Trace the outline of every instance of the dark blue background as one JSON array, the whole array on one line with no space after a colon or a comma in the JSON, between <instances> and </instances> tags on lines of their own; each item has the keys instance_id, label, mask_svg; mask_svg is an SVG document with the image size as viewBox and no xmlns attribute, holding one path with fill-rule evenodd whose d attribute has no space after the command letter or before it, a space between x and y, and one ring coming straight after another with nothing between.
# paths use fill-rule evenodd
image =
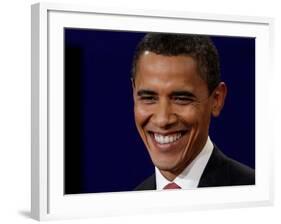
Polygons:
<instances>
[{"instance_id":1,"label":"dark blue background","mask_svg":"<svg viewBox=\"0 0 281 224\"><path fill-rule=\"evenodd\" d=\"M89 30L77 29L65 29L65 193L82 193L127 191L131 190L145 178L154 172L154 168L135 127L133 113L133 102L130 76L133 53L137 44L144 35L143 33ZM221 37L211 37L219 52L222 78L228 86L228 93L225 106L220 117L213 119L210 129L210 136L214 143L227 155L254 168L255 164L255 38Z\"/></svg>"}]
</instances>

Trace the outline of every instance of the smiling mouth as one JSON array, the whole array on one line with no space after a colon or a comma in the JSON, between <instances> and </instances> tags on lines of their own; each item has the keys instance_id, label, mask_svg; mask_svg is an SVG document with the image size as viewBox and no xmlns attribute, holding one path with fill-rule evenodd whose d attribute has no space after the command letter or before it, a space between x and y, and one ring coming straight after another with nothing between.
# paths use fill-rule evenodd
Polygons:
<instances>
[{"instance_id":1,"label":"smiling mouth","mask_svg":"<svg viewBox=\"0 0 281 224\"><path fill-rule=\"evenodd\" d=\"M165 145L174 143L178 141L184 134L183 132L177 132L170 134L165 134L165 135L158 133L150 132L151 137L155 140L155 142L161 145Z\"/></svg>"}]
</instances>

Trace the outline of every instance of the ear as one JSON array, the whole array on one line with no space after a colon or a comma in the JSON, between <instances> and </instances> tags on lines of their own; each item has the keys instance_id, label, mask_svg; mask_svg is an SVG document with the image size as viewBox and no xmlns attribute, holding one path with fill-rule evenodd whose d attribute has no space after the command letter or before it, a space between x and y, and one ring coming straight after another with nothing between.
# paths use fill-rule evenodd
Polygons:
<instances>
[{"instance_id":1,"label":"ear","mask_svg":"<svg viewBox=\"0 0 281 224\"><path fill-rule=\"evenodd\" d=\"M135 82L134 78L131 78L131 84L133 91L135 88Z\"/></svg>"},{"instance_id":2,"label":"ear","mask_svg":"<svg viewBox=\"0 0 281 224\"><path fill-rule=\"evenodd\" d=\"M131 83L133 95L133 99L134 98L135 88L135 79L133 78L131 78Z\"/></svg>"},{"instance_id":3,"label":"ear","mask_svg":"<svg viewBox=\"0 0 281 224\"><path fill-rule=\"evenodd\" d=\"M224 105L224 103L227 93L227 88L225 83L224 82L220 82L219 84L213 92L211 98L212 96L212 114L214 117L218 117Z\"/></svg>"}]
</instances>

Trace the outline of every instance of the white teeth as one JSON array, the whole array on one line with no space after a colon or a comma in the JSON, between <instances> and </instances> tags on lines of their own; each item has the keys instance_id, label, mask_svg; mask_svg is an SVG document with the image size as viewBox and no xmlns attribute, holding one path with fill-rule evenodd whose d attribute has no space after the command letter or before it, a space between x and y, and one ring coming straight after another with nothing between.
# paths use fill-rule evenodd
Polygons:
<instances>
[{"instance_id":1,"label":"white teeth","mask_svg":"<svg viewBox=\"0 0 281 224\"><path fill-rule=\"evenodd\" d=\"M165 136L158 134L155 133L154 135L154 139L155 139L157 143L162 144L167 144L172 143L176 141L182 136L181 133L173 134L174 135L169 135Z\"/></svg>"}]
</instances>

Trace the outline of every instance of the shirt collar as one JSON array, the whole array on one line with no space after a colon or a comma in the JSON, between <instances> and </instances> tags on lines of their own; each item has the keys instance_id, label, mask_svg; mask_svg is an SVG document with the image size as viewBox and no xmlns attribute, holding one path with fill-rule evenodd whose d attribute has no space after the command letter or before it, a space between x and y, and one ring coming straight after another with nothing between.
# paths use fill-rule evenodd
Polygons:
<instances>
[{"instance_id":1,"label":"shirt collar","mask_svg":"<svg viewBox=\"0 0 281 224\"><path fill-rule=\"evenodd\" d=\"M208 136L207 142L201 151L189 165L175 178L173 182L180 186L183 189L188 189L197 188L200 179L206 166L211 155L214 147L212 142ZM157 190L162 190L167 184L172 183L164 177L161 173L157 167L155 167L156 181L156 186Z\"/></svg>"}]
</instances>

